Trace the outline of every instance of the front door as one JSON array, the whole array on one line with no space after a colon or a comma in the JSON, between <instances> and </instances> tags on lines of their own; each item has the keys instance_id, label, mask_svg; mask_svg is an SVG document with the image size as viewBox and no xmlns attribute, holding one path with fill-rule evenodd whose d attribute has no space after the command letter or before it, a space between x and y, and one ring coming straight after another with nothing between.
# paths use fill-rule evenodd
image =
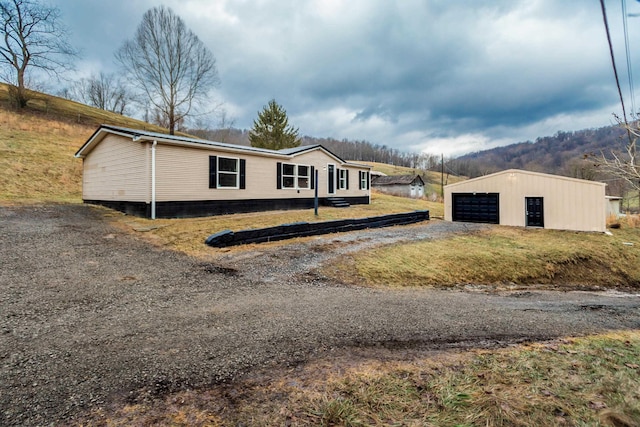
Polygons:
<instances>
[{"instance_id":1,"label":"front door","mask_svg":"<svg viewBox=\"0 0 640 427\"><path fill-rule=\"evenodd\" d=\"M543 197L526 197L526 226L535 227L544 227L544 220Z\"/></svg>"},{"instance_id":2,"label":"front door","mask_svg":"<svg viewBox=\"0 0 640 427\"><path fill-rule=\"evenodd\" d=\"M335 182L336 182L335 165L331 164L327 165L328 187L328 194L335 194L335 187L336 189Z\"/></svg>"}]
</instances>

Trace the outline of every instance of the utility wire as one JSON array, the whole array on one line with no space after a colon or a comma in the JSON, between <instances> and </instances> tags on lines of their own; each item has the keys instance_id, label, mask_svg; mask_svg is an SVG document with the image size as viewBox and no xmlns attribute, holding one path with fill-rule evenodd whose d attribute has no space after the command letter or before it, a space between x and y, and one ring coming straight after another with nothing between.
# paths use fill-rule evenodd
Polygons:
<instances>
[{"instance_id":1,"label":"utility wire","mask_svg":"<svg viewBox=\"0 0 640 427\"><path fill-rule=\"evenodd\" d=\"M626 59L628 80L629 80L630 99L631 103L631 113L632 117L635 117L637 113L635 101L635 92L633 80L632 65L631 60L629 40L628 25L628 17L627 13L626 0L621 0L622 8L622 14L624 34L625 48Z\"/></svg>"},{"instance_id":2,"label":"utility wire","mask_svg":"<svg viewBox=\"0 0 640 427\"><path fill-rule=\"evenodd\" d=\"M625 106L615 61L614 53L611 40L610 31L609 29L604 0L600 0L601 7L605 29L607 37L611 60L615 78L617 88L622 108L624 124L627 131L628 136L630 144L633 145L633 141L627 118Z\"/></svg>"}]
</instances>

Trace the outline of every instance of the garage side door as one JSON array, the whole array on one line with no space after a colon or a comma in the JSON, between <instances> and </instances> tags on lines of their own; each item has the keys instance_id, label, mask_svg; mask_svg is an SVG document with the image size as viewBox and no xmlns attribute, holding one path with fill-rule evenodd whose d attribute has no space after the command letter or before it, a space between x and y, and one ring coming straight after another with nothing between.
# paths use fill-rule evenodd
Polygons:
<instances>
[{"instance_id":1,"label":"garage side door","mask_svg":"<svg viewBox=\"0 0 640 427\"><path fill-rule=\"evenodd\" d=\"M464 193L452 193L452 221L473 222L499 224L499 197L498 193L486 193L482 194Z\"/></svg>"}]
</instances>

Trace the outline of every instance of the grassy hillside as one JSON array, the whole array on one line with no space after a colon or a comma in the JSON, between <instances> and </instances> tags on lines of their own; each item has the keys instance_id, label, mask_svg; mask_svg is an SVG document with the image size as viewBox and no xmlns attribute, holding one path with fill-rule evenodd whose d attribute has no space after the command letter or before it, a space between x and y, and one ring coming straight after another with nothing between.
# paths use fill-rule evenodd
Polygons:
<instances>
[{"instance_id":1,"label":"grassy hillside","mask_svg":"<svg viewBox=\"0 0 640 427\"><path fill-rule=\"evenodd\" d=\"M94 130L101 124L107 124L146 130L155 132L166 133L166 129L149 123L100 109L88 106L77 102L54 96L38 92L30 92L32 98L29 102L25 110L18 112L22 115L36 115L46 120L75 124L88 127ZM0 106L3 110L16 111L12 106L9 98L8 85L0 83Z\"/></svg>"},{"instance_id":2,"label":"grassy hillside","mask_svg":"<svg viewBox=\"0 0 640 427\"><path fill-rule=\"evenodd\" d=\"M73 158L73 154L91 134L95 130L94 126L81 125L51 120L43 116L26 113L22 114L6 110L0 110L0 200L4 202L30 203L47 201L64 202L81 202L81 160Z\"/></svg>"},{"instance_id":3,"label":"grassy hillside","mask_svg":"<svg viewBox=\"0 0 640 427\"><path fill-rule=\"evenodd\" d=\"M9 98L7 85L0 83L0 200L4 203L81 202L81 175L82 161L73 157L78 148L88 139L100 124L106 124L150 130L156 132L167 132L163 128L134 119L57 97L37 92L31 92L32 98L24 110L13 109Z\"/></svg>"}]
</instances>

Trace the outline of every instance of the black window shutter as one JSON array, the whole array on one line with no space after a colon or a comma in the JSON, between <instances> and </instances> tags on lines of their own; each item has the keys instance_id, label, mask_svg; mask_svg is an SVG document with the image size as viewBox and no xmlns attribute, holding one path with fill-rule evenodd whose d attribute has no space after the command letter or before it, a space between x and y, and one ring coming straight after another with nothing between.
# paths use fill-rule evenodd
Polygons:
<instances>
[{"instance_id":1,"label":"black window shutter","mask_svg":"<svg viewBox=\"0 0 640 427\"><path fill-rule=\"evenodd\" d=\"M349 170L347 169L345 173L346 173L346 190L349 190Z\"/></svg>"},{"instance_id":2,"label":"black window shutter","mask_svg":"<svg viewBox=\"0 0 640 427\"><path fill-rule=\"evenodd\" d=\"M315 167L313 166L312 165L310 170L311 174L310 181L311 183L311 189L315 189Z\"/></svg>"},{"instance_id":3,"label":"black window shutter","mask_svg":"<svg viewBox=\"0 0 640 427\"><path fill-rule=\"evenodd\" d=\"M240 169L239 180L240 178L239 187L241 189L245 189L246 187L246 161L245 159L241 159L239 160L240 164Z\"/></svg>"},{"instance_id":4,"label":"black window shutter","mask_svg":"<svg viewBox=\"0 0 640 427\"><path fill-rule=\"evenodd\" d=\"M217 157L215 156L209 156L209 188L217 188Z\"/></svg>"},{"instance_id":5,"label":"black window shutter","mask_svg":"<svg viewBox=\"0 0 640 427\"><path fill-rule=\"evenodd\" d=\"M282 187L282 164L281 162L277 162L277 189L281 189Z\"/></svg>"},{"instance_id":6,"label":"black window shutter","mask_svg":"<svg viewBox=\"0 0 640 427\"><path fill-rule=\"evenodd\" d=\"M363 172L361 171L359 171L358 181L358 185L360 190L362 189L362 182Z\"/></svg>"},{"instance_id":7,"label":"black window shutter","mask_svg":"<svg viewBox=\"0 0 640 427\"><path fill-rule=\"evenodd\" d=\"M369 190L370 188L370 173L368 172L366 172L366 189Z\"/></svg>"}]
</instances>

